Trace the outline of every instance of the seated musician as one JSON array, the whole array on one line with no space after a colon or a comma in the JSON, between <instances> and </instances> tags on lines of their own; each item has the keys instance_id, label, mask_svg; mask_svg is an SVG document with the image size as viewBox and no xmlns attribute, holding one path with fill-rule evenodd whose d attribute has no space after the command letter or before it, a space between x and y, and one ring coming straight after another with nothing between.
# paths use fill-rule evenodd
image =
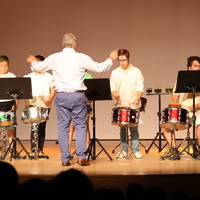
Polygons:
<instances>
[{"instance_id":1,"label":"seated musician","mask_svg":"<svg viewBox=\"0 0 200 200\"><path fill-rule=\"evenodd\" d=\"M164 159L175 160L179 160L180 158L180 154L177 148L177 146L175 138L175 131L178 129L173 130L169 128L163 128L163 133L165 138L169 145L169 148L167 152L160 158ZM173 103L177 104L179 103L182 108L187 110L189 113L189 122L188 126L192 125L193 107L193 93L174 93L176 87L175 85L173 92L173 94L171 95ZM200 93L195 93L195 111L196 119L195 123L196 127L197 147L197 149L199 149L200 143L200 99ZM200 70L200 57L196 56L189 56L187 60L187 70L192 71L196 70ZM200 151L196 153L195 159L196 159L200 160Z\"/></svg>"}]
</instances>

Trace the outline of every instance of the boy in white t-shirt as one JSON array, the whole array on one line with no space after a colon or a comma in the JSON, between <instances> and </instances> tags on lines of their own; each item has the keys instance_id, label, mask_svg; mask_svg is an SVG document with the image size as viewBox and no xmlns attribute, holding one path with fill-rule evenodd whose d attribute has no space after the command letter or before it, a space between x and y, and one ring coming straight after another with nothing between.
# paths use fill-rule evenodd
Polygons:
<instances>
[{"instance_id":1,"label":"boy in white t-shirt","mask_svg":"<svg viewBox=\"0 0 200 200\"><path fill-rule=\"evenodd\" d=\"M48 110L48 115L49 115L53 99L54 99L56 93L55 92L55 86L53 77L50 73L46 72L33 72L23 77L30 77L31 79L32 89L32 93L33 99L31 99L25 100L25 108L34 107L39 108L37 109L43 108L47 108ZM39 150L38 158L49 158L48 156L44 154L43 149L45 140L46 132L46 122L48 121L44 121L38 124L38 152ZM30 156L31 156L34 145L33 141L34 137L34 132L32 129L30 138L31 140L31 151ZM44 57L40 55L36 55L35 57L36 57L38 61L43 61Z\"/></svg>"}]
</instances>

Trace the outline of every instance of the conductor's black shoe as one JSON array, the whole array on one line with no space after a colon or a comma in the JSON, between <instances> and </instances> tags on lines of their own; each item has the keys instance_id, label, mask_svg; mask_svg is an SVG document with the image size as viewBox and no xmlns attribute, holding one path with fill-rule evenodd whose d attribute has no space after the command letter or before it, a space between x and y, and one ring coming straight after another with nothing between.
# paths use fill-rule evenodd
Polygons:
<instances>
[{"instance_id":1,"label":"conductor's black shoe","mask_svg":"<svg viewBox=\"0 0 200 200\"><path fill-rule=\"evenodd\" d=\"M89 166L91 164L85 160L87 159L82 159L78 158L77 163L78 165L85 166Z\"/></svg>"},{"instance_id":2,"label":"conductor's black shoe","mask_svg":"<svg viewBox=\"0 0 200 200\"><path fill-rule=\"evenodd\" d=\"M70 166L71 165L70 161L66 161L68 162L62 162L62 166Z\"/></svg>"}]
</instances>

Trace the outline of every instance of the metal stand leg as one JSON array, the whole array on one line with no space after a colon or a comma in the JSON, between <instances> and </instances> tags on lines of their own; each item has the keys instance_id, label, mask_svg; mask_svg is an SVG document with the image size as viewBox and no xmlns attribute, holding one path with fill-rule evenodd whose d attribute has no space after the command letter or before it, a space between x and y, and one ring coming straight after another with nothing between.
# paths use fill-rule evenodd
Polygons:
<instances>
[{"instance_id":1,"label":"metal stand leg","mask_svg":"<svg viewBox=\"0 0 200 200\"><path fill-rule=\"evenodd\" d=\"M6 151L7 144L6 139L6 134L5 130L6 132L6 127L5 126L1 126L0 128L1 130L1 134L3 137L3 143L1 147L0 148L0 159L1 161L4 156Z\"/></svg>"},{"instance_id":2,"label":"metal stand leg","mask_svg":"<svg viewBox=\"0 0 200 200\"><path fill-rule=\"evenodd\" d=\"M39 153L40 155L41 151L38 147L38 129L39 123L32 123L31 126L31 130L33 133L33 140L31 141L32 143L32 149L30 153L29 152L30 159L35 159L35 160L39 158ZM50 158L46 155L42 156L47 159L48 159Z\"/></svg>"},{"instance_id":3,"label":"metal stand leg","mask_svg":"<svg viewBox=\"0 0 200 200\"><path fill-rule=\"evenodd\" d=\"M161 159L164 160L168 159L169 160L180 160L180 151L179 153L178 148L174 147L173 144L173 137L175 129L175 128L173 125L171 128L171 136L170 141L171 139L169 146L169 147L166 152L165 152L163 156L161 156Z\"/></svg>"},{"instance_id":4,"label":"metal stand leg","mask_svg":"<svg viewBox=\"0 0 200 200\"><path fill-rule=\"evenodd\" d=\"M126 131L125 135L126 133L126 143L125 147L124 146L121 151L117 156L116 158L119 158L120 156L121 155L127 159L131 156L131 154L133 154L131 147L129 144L129 141L128 128L129 127L125 126ZM124 155L124 151L123 153L124 149L124 147L126 150L126 155ZM131 152L129 155L129 149Z\"/></svg>"},{"instance_id":5,"label":"metal stand leg","mask_svg":"<svg viewBox=\"0 0 200 200\"><path fill-rule=\"evenodd\" d=\"M120 146L121 142L120 143L116 145L114 149L113 148L112 153L115 153L115 149L116 149ZM145 149L145 153L147 151L146 146L140 142L138 143Z\"/></svg>"},{"instance_id":6,"label":"metal stand leg","mask_svg":"<svg viewBox=\"0 0 200 200\"><path fill-rule=\"evenodd\" d=\"M90 143L87 149L86 154L87 156L88 154L87 161L89 161L90 157L94 160L99 156L101 152L107 153L106 154L112 162L112 160L113 160L106 150L100 142L96 137L96 128L95 123L96 125L95 109L95 101L93 101L93 114L92 118L93 122L93 138L92 138ZM96 141L98 144L101 148L101 149L97 155L96 154Z\"/></svg>"},{"instance_id":7,"label":"metal stand leg","mask_svg":"<svg viewBox=\"0 0 200 200\"><path fill-rule=\"evenodd\" d=\"M159 93L155 95L158 95L158 103L159 101L158 107L159 105L157 116L158 114L159 122L158 124L159 130L156 135L156 136L152 142L149 147L146 151L146 153L148 153L152 146L155 145L158 149L159 153L160 152L164 149L167 144L165 144L162 148L162 137L164 137L162 132L161 129L160 125L161 121L161 93ZM156 142L157 139L158 141L158 145L154 142Z\"/></svg>"}]
</instances>

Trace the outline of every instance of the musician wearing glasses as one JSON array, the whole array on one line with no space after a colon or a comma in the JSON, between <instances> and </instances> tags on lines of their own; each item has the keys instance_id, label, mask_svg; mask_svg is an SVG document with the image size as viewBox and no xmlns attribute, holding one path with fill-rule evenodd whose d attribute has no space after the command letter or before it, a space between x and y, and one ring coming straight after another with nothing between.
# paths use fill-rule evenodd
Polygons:
<instances>
[{"instance_id":1,"label":"musician wearing glasses","mask_svg":"<svg viewBox=\"0 0 200 200\"><path fill-rule=\"evenodd\" d=\"M130 54L128 50L124 49L120 49L119 51L118 49L118 58L119 64L120 66L113 70L111 73L110 79L111 93L115 102L115 106L129 107L132 109L139 109L140 105L140 101L143 93L144 85L144 78L142 73L140 69L132 65L130 61ZM132 152L137 159L140 159L144 156L140 153L139 140L138 124L135 125L137 126L129 126L129 124L126 125L128 126L120 126L120 136L122 151L117 154L116 157L126 157L127 155L128 148L127 143L127 129L129 129L131 136Z\"/></svg>"}]
</instances>

